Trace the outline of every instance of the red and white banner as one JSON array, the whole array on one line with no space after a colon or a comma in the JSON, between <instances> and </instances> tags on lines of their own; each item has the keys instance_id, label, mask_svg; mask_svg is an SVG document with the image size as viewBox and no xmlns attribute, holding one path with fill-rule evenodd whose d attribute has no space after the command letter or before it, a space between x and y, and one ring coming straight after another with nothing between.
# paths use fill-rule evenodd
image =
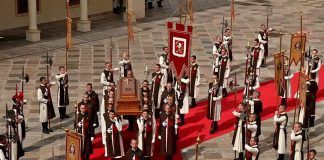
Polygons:
<instances>
[{"instance_id":1,"label":"red and white banner","mask_svg":"<svg viewBox=\"0 0 324 160\"><path fill-rule=\"evenodd\" d=\"M176 24L176 28L173 28L174 26L172 22L167 22L167 25L169 33L169 52L170 52L169 56L170 64L170 68L172 69L173 75L177 78L181 78L185 72L188 76L189 74L189 62L190 58L191 42L192 26L187 26L185 31L185 26L182 24Z\"/></svg>"}]
</instances>

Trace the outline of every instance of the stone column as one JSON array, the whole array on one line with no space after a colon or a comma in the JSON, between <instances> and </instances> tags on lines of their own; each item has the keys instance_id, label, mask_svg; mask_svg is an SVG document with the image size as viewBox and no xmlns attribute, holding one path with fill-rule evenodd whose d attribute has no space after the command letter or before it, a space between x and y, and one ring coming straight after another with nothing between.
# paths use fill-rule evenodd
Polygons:
<instances>
[{"instance_id":1,"label":"stone column","mask_svg":"<svg viewBox=\"0 0 324 160\"><path fill-rule=\"evenodd\" d=\"M28 5L29 23L29 28L26 32L26 40L28 41L35 42L40 41L40 30L38 30L37 25L37 13L36 0L28 0Z\"/></svg>"},{"instance_id":2,"label":"stone column","mask_svg":"<svg viewBox=\"0 0 324 160\"><path fill-rule=\"evenodd\" d=\"M88 20L88 0L80 0L80 19L81 20L77 21L77 31L82 32L87 32L91 30L91 21Z\"/></svg>"}]
</instances>

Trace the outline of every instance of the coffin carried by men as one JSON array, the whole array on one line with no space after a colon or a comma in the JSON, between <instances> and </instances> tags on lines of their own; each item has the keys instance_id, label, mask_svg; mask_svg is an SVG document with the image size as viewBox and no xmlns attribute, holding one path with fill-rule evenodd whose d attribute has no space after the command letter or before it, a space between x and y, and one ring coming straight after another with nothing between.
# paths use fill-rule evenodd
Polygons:
<instances>
[{"instance_id":1,"label":"coffin carried by men","mask_svg":"<svg viewBox=\"0 0 324 160\"><path fill-rule=\"evenodd\" d=\"M138 81L134 78L129 78L125 77L117 81L117 96L115 110L119 115L140 115L141 111L140 106L140 98L139 85Z\"/></svg>"}]
</instances>

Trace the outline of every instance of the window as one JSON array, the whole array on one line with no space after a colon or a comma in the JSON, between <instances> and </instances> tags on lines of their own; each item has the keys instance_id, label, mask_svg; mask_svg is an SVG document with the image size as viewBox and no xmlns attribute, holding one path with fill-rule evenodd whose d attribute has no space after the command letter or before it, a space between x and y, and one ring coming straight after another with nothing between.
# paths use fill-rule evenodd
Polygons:
<instances>
[{"instance_id":1,"label":"window","mask_svg":"<svg viewBox=\"0 0 324 160\"><path fill-rule=\"evenodd\" d=\"M17 14L23 14L28 13L28 0L16 0L17 12ZM39 0L36 0L37 11L39 12L40 5L39 4Z\"/></svg>"},{"instance_id":2,"label":"window","mask_svg":"<svg viewBox=\"0 0 324 160\"><path fill-rule=\"evenodd\" d=\"M75 5L79 5L80 4L80 0L69 0L69 2L70 6Z\"/></svg>"}]
</instances>

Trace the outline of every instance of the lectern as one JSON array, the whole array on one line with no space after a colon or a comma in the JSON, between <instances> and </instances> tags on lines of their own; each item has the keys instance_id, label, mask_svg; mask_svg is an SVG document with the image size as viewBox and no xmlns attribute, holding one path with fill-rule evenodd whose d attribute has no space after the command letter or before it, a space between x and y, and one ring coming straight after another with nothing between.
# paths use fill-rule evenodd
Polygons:
<instances>
[{"instance_id":1,"label":"lectern","mask_svg":"<svg viewBox=\"0 0 324 160\"><path fill-rule=\"evenodd\" d=\"M141 111L140 107L140 103L139 82L134 78L129 78L125 77L117 81L117 96L115 110L119 115L140 115Z\"/></svg>"}]
</instances>

